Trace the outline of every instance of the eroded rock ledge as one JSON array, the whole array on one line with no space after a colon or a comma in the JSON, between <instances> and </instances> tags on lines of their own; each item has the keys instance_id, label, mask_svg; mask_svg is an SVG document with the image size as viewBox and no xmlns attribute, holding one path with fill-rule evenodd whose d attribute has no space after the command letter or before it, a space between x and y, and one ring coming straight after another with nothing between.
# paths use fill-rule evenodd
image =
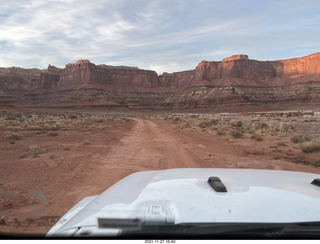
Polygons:
<instances>
[{"instance_id":1,"label":"eroded rock ledge","mask_svg":"<svg viewBox=\"0 0 320 244\"><path fill-rule=\"evenodd\" d=\"M72 64L67 64L63 70L49 64L48 69L41 70L37 69L5 68L0 68L0 102L9 97L10 102L15 101L45 101L69 103L76 101L82 101L86 103L117 104L127 107L178 108L190 108L217 106L223 104L233 105L246 104L300 103L305 104L316 104L320 102L320 52L304 57L284 60L266 61L250 60L247 54L237 54L219 61L202 61L193 70L171 73L166 73L158 76L155 71L140 69L136 67L101 65L96 65L85 59Z\"/></svg>"},{"instance_id":2,"label":"eroded rock ledge","mask_svg":"<svg viewBox=\"0 0 320 244\"><path fill-rule=\"evenodd\" d=\"M249 55L243 54L236 54L238 55L233 55L229 57L222 60L222 62L237 60L242 59L249 59L248 56Z\"/></svg>"}]
</instances>

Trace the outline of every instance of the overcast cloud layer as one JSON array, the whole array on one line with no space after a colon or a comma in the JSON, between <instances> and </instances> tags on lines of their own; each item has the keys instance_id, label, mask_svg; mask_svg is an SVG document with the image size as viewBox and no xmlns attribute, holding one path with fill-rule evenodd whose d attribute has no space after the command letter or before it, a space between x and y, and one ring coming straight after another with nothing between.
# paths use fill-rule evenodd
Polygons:
<instances>
[{"instance_id":1,"label":"overcast cloud layer","mask_svg":"<svg viewBox=\"0 0 320 244\"><path fill-rule=\"evenodd\" d=\"M0 67L16 66L26 68L45 68L50 64L62 68L68 63L72 63L80 59L87 59L96 64L123 65L155 70L159 73L180 71L192 69L202 60L218 61L231 55L241 53L248 54L250 58L261 60L273 60L304 56L320 51L320 0L270 0L266 1L256 0L149 0L47 0L0 0Z\"/></svg>"}]
</instances>

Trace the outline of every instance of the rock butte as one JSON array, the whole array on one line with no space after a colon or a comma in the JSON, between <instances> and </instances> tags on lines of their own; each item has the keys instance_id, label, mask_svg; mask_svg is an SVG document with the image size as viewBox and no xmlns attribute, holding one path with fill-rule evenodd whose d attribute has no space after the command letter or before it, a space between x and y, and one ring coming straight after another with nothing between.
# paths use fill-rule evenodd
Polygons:
<instances>
[{"instance_id":1,"label":"rock butte","mask_svg":"<svg viewBox=\"0 0 320 244\"><path fill-rule=\"evenodd\" d=\"M68 64L62 69L49 65L47 69L24 69L15 67L7 68L0 68L0 102L49 102L57 104L71 104L78 102L114 107L163 109L184 108L209 108L221 105L231 105L238 106L252 104L264 105L273 104L289 104L318 105L320 101L320 53L315 53L308 56L284 60L268 61L251 60L246 54L233 55L220 61L202 61L192 70L159 75L154 71L140 69L136 67L101 65L96 65L87 60L80 60L73 64Z\"/></svg>"}]
</instances>

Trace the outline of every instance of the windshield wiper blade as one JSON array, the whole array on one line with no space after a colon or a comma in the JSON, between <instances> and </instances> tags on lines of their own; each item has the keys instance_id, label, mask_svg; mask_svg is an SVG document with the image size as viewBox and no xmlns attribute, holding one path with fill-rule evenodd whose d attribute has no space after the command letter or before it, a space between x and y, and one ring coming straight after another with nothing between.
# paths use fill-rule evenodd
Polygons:
<instances>
[{"instance_id":1,"label":"windshield wiper blade","mask_svg":"<svg viewBox=\"0 0 320 244\"><path fill-rule=\"evenodd\" d=\"M267 238L283 238L316 237L320 238L320 222L301 222L297 223L183 223L174 225L142 225L140 230L129 230L121 232L121 236L129 236L170 237L180 238L191 237L211 237L215 238L234 237Z\"/></svg>"},{"instance_id":2,"label":"windshield wiper blade","mask_svg":"<svg viewBox=\"0 0 320 244\"><path fill-rule=\"evenodd\" d=\"M218 223L210 224L204 223L206 224L197 224L184 229L183 233L187 235L213 236L222 237L253 237L257 238L266 237L278 237L283 229L284 228L282 224L257 223Z\"/></svg>"},{"instance_id":3,"label":"windshield wiper blade","mask_svg":"<svg viewBox=\"0 0 320 244\"><path fill-rule=\"evenodd\" d=\"M305 236L308 237L320 238L320 221L315 221L317 222L302 222L289 224L283 228L282 232L281 233L283 237L289 236L294 238L295 237Z\"/></svg>"}]
</instances>

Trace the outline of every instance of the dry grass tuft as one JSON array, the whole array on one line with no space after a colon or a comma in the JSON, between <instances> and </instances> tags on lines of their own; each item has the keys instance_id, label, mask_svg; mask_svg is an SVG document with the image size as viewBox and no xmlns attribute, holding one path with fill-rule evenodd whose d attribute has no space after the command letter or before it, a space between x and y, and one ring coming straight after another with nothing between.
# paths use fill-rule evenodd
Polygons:
<instances>
[{"instance_id":1,"label":"dry grass tuft","mask_svg":"<svg viewBox=\"0 0 320 244\"><path fill-rule=\"evenodd\" d=\"M307 153L316 152L314 151L319 151L320 149L320 141L311 141L309 142L304 142L300 144L300 148L303 152Z\"/></svg>"}]
</instances>

